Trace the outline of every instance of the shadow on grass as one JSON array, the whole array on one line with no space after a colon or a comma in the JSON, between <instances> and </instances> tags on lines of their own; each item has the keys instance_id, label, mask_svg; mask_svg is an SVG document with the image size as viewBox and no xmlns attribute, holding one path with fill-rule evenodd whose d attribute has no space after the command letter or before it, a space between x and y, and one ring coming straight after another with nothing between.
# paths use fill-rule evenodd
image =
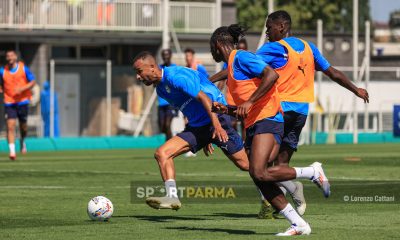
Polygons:
<instances>
[{"instance_id":1,"label":"shadow on grass","mask_svg":"<svg viewBox=\"0 0 400 240\"><path fill-rule=\"evenodd\" d=\"M196 217L190 216L154 216L136 215L137 216L131 215L133 216L113 216L113 218L134 218L145 221L156 222L160 222L179 221L183 221L187 220L192 221L196 221L211 220L207 218Z\"/></svg>"},{"instance_id":2,"label":"shadow on grass","mask_svg":"<svg viewBox=\"0 0 400 240\"><path fill-rule=\"evenodd\" d=\"M214 228L205 228L187 227L167 227L166 229L172 230L191 231L200 231L215 232L219 232L237 235L251 235L258 234L254 231L248 230L238 230L232 229Z\"/></svg>"},{"instance_id":3,"label":"shadow on grass","mask_svg":"<svg viewBox=\"0 0 400 240\"><path fill-rule=\"evenodd\" d=\"M232 218L236 219L238 218L242 219L246 218L249 219L253 219L257 218L257 214L250 214L232 213L214 213L210 215L201 215L206 217L208 216L217 217Z\"/></svg>"}]
</instances>

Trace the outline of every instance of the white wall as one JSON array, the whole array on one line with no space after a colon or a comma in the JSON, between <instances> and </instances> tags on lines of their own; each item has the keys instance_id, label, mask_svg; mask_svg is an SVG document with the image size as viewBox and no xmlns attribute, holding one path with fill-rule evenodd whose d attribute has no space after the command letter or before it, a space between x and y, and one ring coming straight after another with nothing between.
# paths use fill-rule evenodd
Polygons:
<instances>
[{"instance_id":1,"label":"white wall","mask_svg":"<svg viewBox=\"0 0 400 240\"><path fill-rule=\"evenodd\" d=\"M395 103L400 104L400 81L371 81L369 85L369 97L370 95L369 111L378 112L380 109L385 112L389 112L393 111L393 104ZM353 98L354 94L334 82L323 82L321 86L321 97L320 102L323 107L326 113L330 104L331 112L352 112L353 104ZM363 112L365 105L362 100L362 99L357 98L357 108L359 112ZM315 102L310 107L310 111L314 111L315 107ZM365 87L363 81L358 87Z\"/></svg>"}]
</instances>

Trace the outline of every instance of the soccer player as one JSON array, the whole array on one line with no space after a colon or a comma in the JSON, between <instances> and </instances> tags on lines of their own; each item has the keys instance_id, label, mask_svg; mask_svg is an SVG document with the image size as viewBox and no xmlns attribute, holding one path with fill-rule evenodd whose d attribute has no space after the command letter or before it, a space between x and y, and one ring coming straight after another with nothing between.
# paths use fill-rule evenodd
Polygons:
<instances>
[{"instance_id":1,"label":"soccer player","mask_svg":"<svg viewBox=\"0 0 400 240\"><path fill-rule=\"evenodd\" d=\"M284 165L265 167L275 159L278 153L284 129L283 117L280 111L280 104L279 95L276 89L276 81L279 75L259 57L252 53L241 50L235 50L235 46L245 31L239 25L235 24L228 27L224 26L215 30L210 40L211 53L216 62L224 62L228 64L228 70L227 93L232 97L227 97L229 105L237 106L236 115L244 119L247 133L245 146L249 156L249 174L268 202L277 210L291 223L291 227L278 236L303 235L308 235L312 232L309 224L298 214L284 196L281 190L276 183L297 178L312 180L322 191L325 197L330 197L330 186L320 163L316 162L308 167L300 168L294 168ZM218 102L213 105L222 112L226 112L226 107Z\"/></svg>"},{"instance_id":2,"label":"soccer player","mask_svg":"<svg viewBox=\"0 0 400 240\"><path fill-rule=\"evenodd\" d=\"M208 79L209 75L206 69L203 65L199 64L196 58L195 57L195 51L191 48L186 48L184 51L185 55L186 67L190 68L204 74Z\"/></svg>"},{"instance_id":3,"label":"soccer player","mask_svg":"<svg viewBox=\"0 0 400 240\"><path fill-rule=\"evenodd\" d=\"M246 132L244 127L244 123L242 119L241 120L237 120L235 117L231 117L232 121L232 124L235 129L238 129L238 122L240 122L241 134L243 140L245 140L246 135L245 137ZM248 50L248 47L247 42L245 38L241 38L238 43L237 45L237 49L246 50ZM220 90L223 91L224 88L225 90L226 84L226 79L224 80L219 81L217 85ZM227 65L225 62L222 69L224 70L227 69Z\"/></svg>"},{"instance_id":4,"label":"soccer player","mask_svg":"<svg viewBox=\"0 0 400 240\"><path fill-rule=\"evenodd\" d=\"M327 60L322 55L315 45L298 38L290 36L291 24L291 16L285 11L280 10L272 13L268 17L266 23L267 30L266 32L269 42L264 44L256 53L259 56L279 74L277 85L281 100L281 105L284 112L284 134L278 157L275 164L284 165L288 165L293 154L297 149L300 134L306 122L309 109L309 103L314 101L314 75L315 71L321 71L331 79L350 91L367 103L369 100L368 92L364 89L356 87L343 73L331 66ZM303 185L299 182L286 181L280 183L290 194L300 215L304 214L306 208L306 204L303 193Z\"/></svg>"},{"instance_id":5,"label":"soccer player","mask_svg":"<svg viewBox=\"0 0 400 240\"><path fill-rule=\"evenodd\" d=\"M158 95L158 123L160 131L165 134L166 138L166 140L168 140L173 137L172 136L171 125L172 120L177 114L177 110L172 107L167 101ZM171 60L172 56L172 52L171 49L165 49L161 51L161 56L164 64L160 64L160 68L163 68L171 66L176 66L176 64L172 63Z\"/></svg>"},{"instance_id":6,"label":"soccer player","mask_svg":"<svg viewBox=\"0 0 400 240\"><path fill-rule=\"evenodd\" d=\"M26 65L22 62L18 60L17 53L13 50L8 50L6 53L6 60L7 64L4 68L0 68L0 77L1 83L0 92L4 93L5 114L7 127L7 136L9 147L9 158L12 160L16 160L15 140L15 136L16 118L19 122L20 134L21 135L20 142L21 153L26 153L27 151L26 145L24 140L27 135L28 128L27 123L28 111L28 107L31 97L31 90L34 86L36 81L34 76Z\"/></svg>"},{"instance_id":7,"label":"soccer player","mask_svg":"<svg viewBox=\"0 0 400 240\"><path fill-rule=\"evenodd\" d=\"M152 207L158 209L179 209L181 206L177 193L175 178L174 158L189 151L196 152L211 143L213 143L220 147L227 157L234 162L234 164L243 170L248 170L248 160L240 137L230 124L230 119L228 115L211 113L212 102L226 103L223 95L214 84L213 84L202 74L189 68L179 66L175 66L160 68L155 59L149 52L142 52L136 56L133 62L133 67L136 71L138 80L143 82L146 86L155 85L157 94L166 100L173 106L179 109L188 118L188 123L184 131L173 137L156 150L155 155L167 193L166 197L153 197L146 200L147 204Z\"/></svg>"}]
</instances>

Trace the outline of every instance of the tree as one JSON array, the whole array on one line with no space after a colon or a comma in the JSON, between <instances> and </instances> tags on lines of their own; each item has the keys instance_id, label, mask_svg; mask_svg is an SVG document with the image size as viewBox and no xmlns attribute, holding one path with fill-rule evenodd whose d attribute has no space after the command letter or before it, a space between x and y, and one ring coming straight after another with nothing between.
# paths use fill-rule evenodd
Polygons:
<instances>
[{"instance_id":1,"label":"tree","mask_svg":"<svg viewBox=\"0 0 400 240\"><path fill-rule=\"evenodd\" d=\"M325 31L331 31L350 32L352 29L352 8L353 0L338 0L334 1L326 0L275 0L275 10L281 9L288 11L292 18L293 28L297 30L315 30L317 19L322 19L324 23L324 27ZM247 26L252 30L260 32L263 27L268 10L268 0L237 0L238 18L239 22ZM364 28L364 21L370 19L369 10L369 1L365 0L361 0L359 6L360 26L361 32Z\"/></svg>"}]
</instances>

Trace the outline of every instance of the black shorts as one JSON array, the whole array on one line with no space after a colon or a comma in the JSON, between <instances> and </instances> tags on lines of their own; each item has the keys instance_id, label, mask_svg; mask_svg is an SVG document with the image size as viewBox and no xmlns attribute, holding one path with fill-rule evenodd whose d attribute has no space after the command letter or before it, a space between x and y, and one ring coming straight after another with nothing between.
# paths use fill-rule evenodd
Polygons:
<instances>
[{"instance_id":1,"label":"black shorts","mask_svg":"<svg viewBox=\"0 0 400 240\"><path fill-rule=\"evenodd\" d=\"M255 135L267 133L269 133L273 134L278 144L281 144L282 139L284 130L284 124L283 122L279 122L267 119L264 119L257 122L248 128L246 130L246 138L245 145L246 149L251 149L252 142Z\"/></svg>"},{"instance_id":2,"label":"black shorts","mask_svg":"<svg viewBox=\"0 0 400 240\"><path fill-rule=\"evenodd\" d=\"M177 116L178 115L178 111L176 109L169 105L165 105L167 106L159 106L158 109L158 118L159 120L168 118L172 119L172 118Z\"/></svg>"},{"instance_id":3,"label":"black shorts","mask_svg":"<svg viewBox=\"0 0 400 240\"><path fill-rule=\"evenodd\" d=\"M200 127L193 127L187 126L184 131L176 135L190 144L190 150L195 153L210 143L217 145L225 154L231 155L243 149L243 144L242 140L240 136L233 128L231 124L231 120L229 116L221 113L218 117L222 127L227 133L229 138L227 142L223 143L217 139L212 139L212 135L214 131L214 127L210 124Z\"/></svg>"},{"instance_id":4,"label":"black shorts","mask_svg":"<svg viewBox=\"0 0 400 240\"><path fill-rule=\"evenodd\" d=\"M5 117L7 120L10 119L18 119L22 123L26 123L27 121L29 108L28 104L18 106L18 105L5 106Z\"/></svg>"},{"instance_id":5,"label":"black shorts","mask_svg":"<svg viewBox=\"0 0 400 240\"><path fill-rule=\"evenodd\" d=\"M306 122L307 116L293 111L289 111L284 113L284 133L282 142L282 146L291 148L292 149L296 151L298 145L300 134Z\"/></svg>"}]
</instances>

